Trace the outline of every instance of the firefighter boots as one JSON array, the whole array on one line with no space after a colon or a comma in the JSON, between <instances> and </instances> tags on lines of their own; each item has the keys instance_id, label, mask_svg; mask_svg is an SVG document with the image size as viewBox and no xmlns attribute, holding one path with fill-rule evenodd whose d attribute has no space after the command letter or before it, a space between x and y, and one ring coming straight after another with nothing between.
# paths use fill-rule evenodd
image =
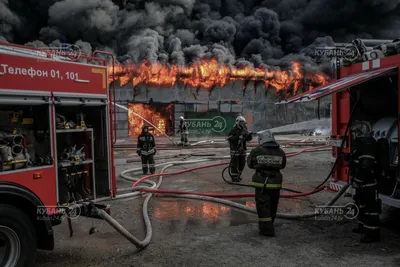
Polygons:
<instances>
[{"instance_id":1,"label":"firefighter boots","mask_svg":"<svg viewBox=\"0 0 400 267\"><path fill-rule=\"evenodd\" d=\"M274 226L272 222L259 222L259 231L260 235L271 237L275 237L275 231Z\"/></svg>"}]
</instances>

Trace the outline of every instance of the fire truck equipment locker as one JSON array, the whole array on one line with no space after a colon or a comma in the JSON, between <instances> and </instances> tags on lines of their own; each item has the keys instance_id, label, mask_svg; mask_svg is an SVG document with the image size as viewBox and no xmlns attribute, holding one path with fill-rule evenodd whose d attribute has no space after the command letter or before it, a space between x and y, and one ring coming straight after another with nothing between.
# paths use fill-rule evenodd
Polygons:
<instances>
[{"instance_id":1,"label":"fire truck equipment locker","mask_svg":"<svg viewBox=\"0 0 400 267\"><path fill-rule=\"evenodd\" d=\"M56 127L56 138L58 146L56 155L61 156L65 149L72 148L78 144L73 140L83 140L88 137L86 144L79 144L80 147L75 149L81 149L84 145L85 157L81 159L78 165L85 165L80 167L77 175L82 175L79 171L85 171L89 174L85 183L91 188L83 188L93 192L92 198L98 198L105 197L110 195L111 181L110 183L111 171L108 147L110 140L108 133L109 131L109 126L107 122L108 101L106 95L76 94L53 92L56 119L55 123ZM68 168L72 171L71 167L78 167L77 164L72 164L65 162L59 162L57 170L60 172L63 168ZM63 145L58 140L62 141Z\"/></svg>"}]
</instances>

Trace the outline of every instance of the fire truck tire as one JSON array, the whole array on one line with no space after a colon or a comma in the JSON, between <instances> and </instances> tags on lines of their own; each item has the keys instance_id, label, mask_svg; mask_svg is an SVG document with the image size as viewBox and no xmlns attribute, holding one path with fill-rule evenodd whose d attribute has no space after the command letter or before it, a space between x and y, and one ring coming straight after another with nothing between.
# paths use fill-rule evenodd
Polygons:
<instances>
[{"instance_id":1,"label":"fire truck tire","mask_svg":"<svg viewBox=\"0 0 400 267\"><path fill-rule=\"evenodd\" d=\"M21 210L13 206L0 204L0 232L1 236L5 236L6 244L8 243L11 249L10 257L15 259L16 264L8 265L1 265L5 263L0 262L0 266L20 267L33 266L35 260L37 247L36 246L37 242L36 231L28 215ZM18 252L13 255L13 251Z\"/></svg>"}]
</instances>

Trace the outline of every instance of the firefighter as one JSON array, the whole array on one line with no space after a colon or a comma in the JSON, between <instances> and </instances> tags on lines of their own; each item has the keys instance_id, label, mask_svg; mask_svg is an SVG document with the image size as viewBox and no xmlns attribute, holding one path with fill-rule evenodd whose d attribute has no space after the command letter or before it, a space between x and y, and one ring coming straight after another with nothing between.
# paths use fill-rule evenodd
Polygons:
<instances>
[{"instance_id":1,"label":"firefighter","mask_svg":"<svg viewBox=\"0 0 400 267\"><path fill-rule=\"evenodd\" d=\"M372 136L371 127L370 123L365 121L355 121L351 127L354 145L351 155L347 159L349 163L350 171L352 178L352 185L355 190L354 200L356 205L358 208L358 227L352 231L355 233L365 234L364 235L360 242L367 243L380 241L380 222L379 215L381 212L381 202L378 196L378 182L374 170L377 166L375 161L377 149L377 142Z\"/></svg>"},{"instance_id":2,"label":"firefighter","mask_svg":"<svg viewBox=\"0 0 400 267\"><path fill-rule=\"evenodd\" d=\"M229 132L227 140L229 141L230 149L231 160L230 165L230 172L231 178L233 182L241 182L241 174L246 164L246 157L247 147L246 143L252 140L252 134L248 130L246 124L247 124L246 120L243 116L239 116L236 118L236 122L232 130Z\"/></svg>"},{"instance_id":3,"label":"firefighter","mask_svg":"<svg viewBox=\"0 0 400 267\"><path fill-rule=\"evenodd\" d=\"M180 118L180 123L178 133L181 133L181 141L180 145L185 145L185 146L189 145L188 138L188 133L189 135L188 129L188 125L186 121L182 115Z\"/></svg>"},{"instance_id":4,"label":"firefighter","mask_svg":"<svg viewBox=\"0 0 400 267\"><path fill-rule=\"evenodd\" d=\"M142 133L138 136L137 149L137 153L141 158L143 174L147 175L149 168L151 174L155 174L155 165L154 156L156 153L156 149L154 136L150 133L149 132L149 128L147 125L143 125L142 128Z\"/></svg>"},{"instance_id":5,"label":"firefighter","mask_svg":"<svg viewBox=\"0 0 400 267\"><path fill-rule=\"evenodd\" d=\"M274 223L277 211L280 195L280 190L282 186L282 182L283 178L280 170L286 168L286 155L279 145L276 141L272 132L267 130L260 133L258 141L259 146L251 151L247 159L247 164L250 169L255 169L251 184L255 187L255 194L256 208L259 220L259 230L261 235L270 236L275 236Z\"/></svg>"}]
</instances>

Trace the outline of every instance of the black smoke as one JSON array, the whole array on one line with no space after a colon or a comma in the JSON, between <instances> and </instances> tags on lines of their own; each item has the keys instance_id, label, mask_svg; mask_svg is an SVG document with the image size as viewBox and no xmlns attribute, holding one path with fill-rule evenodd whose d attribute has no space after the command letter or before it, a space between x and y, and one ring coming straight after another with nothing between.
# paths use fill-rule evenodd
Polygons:
<instances>
[{"instance_id":1,"label":"black smoke","mask_svg":"<svg viewBox=\"0 0 400 267\"><path fill-rule=\"evenodd\" d=\"M252 64L256 66L273 66L286 67L292 60L300 60L310 69L314 69L313 53L315 46L330 45L334 42L348 42L355 38L394 39L400 37L400 1L396 0L232 0L39 0L0 0L0 39L14 43L38 46L72 43L79 46L88 53L94 49L105 49L116 54L120 62L127 60L138 62L145 60L166 62L180 64L188 64L200 57L211 56L226 64Z\"/></svg>"}]
</instances>

